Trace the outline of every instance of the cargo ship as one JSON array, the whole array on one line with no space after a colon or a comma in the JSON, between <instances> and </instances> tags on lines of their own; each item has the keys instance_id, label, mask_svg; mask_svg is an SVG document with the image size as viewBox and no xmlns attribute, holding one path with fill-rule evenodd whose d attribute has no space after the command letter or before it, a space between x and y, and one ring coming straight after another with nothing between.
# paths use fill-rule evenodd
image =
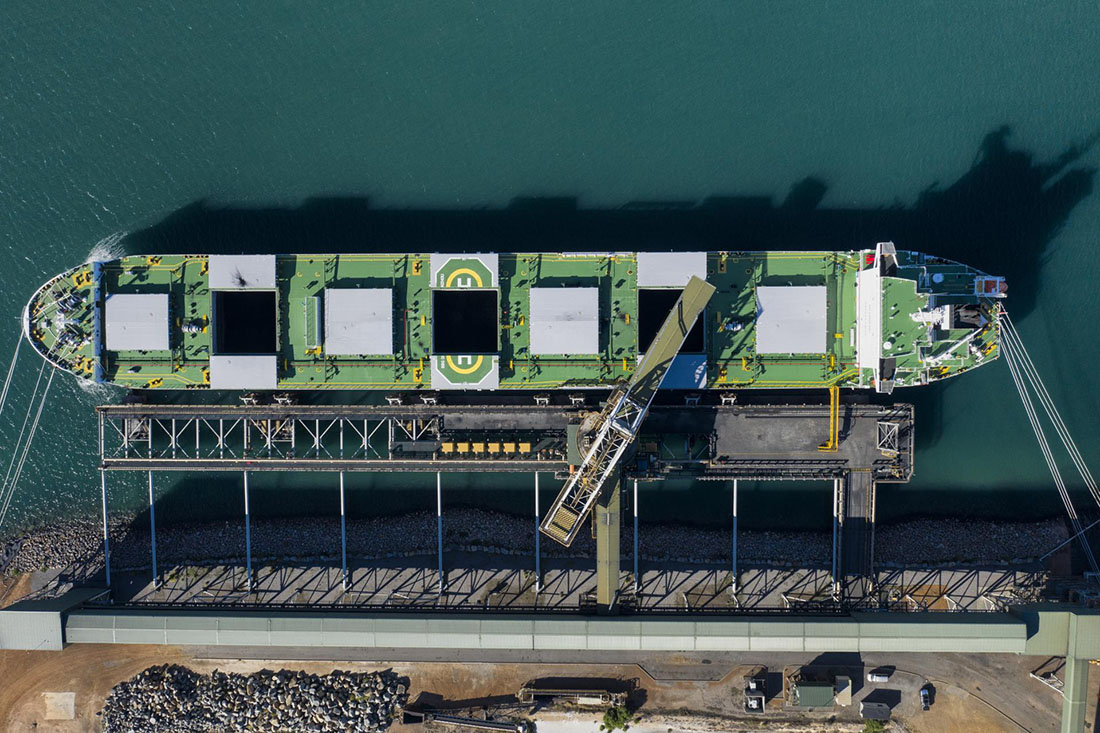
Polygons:
<instances>
[{"instance_id":1,"label":"cargo ship","mask_svg":"<svg viewBox=\"0 0 1100 733\"><path fill-rule=\"evenodd\" d=\"M136 390L563 390L609 388L628 380L689 278L699 276L717 289L668 371L662 388L697 390L852 388L888 392L957 375L998 357L998 300L1006 295L1005 280L943 258L900 250L886 242L856 251L503 253L449 254L139 255L82 264L51 279L33 294L23 314L24 336L47 361L84 379Z\"/></svg>"}]
</instances>

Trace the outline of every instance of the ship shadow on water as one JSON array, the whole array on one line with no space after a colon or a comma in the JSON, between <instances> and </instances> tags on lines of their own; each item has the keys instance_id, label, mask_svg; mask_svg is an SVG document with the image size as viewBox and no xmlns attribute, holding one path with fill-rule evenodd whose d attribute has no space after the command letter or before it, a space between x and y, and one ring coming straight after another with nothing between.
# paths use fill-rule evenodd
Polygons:
<instances>
[{"instance_id":1,"label":"ship shadow on water","mask_svg":"<svg viewBox=\"0 0 1100 733\"><path fill-rule=\"evenodd\" d=\"M1075 207L1092 192L1096 170L1079 162L1100 136L1100 132L1046 162L1011 143L1007 124L986 134L968 171L946 187L935 181L910 205L892 203L873 208L821 208L828 184L815 176L795 183L781 201L767 195L713 195L701 201L647 201L630 203L618 208L584 209L574 197L519 197L503 208L463 209L372 208L369 196L312 197L293 207L240 207L199 200L128 236L125 249L133 253L281 253L522 251L751 250L846 250L873 247L876 242L891 240L900 248L946 257L1009 279L1011 312L1020 320L1034 308L1043 265L1053 241ZM891 398L915 403L919 417L917 450L933 447L941 435L943 395L959 380L948 380L917 390L902 390ZM187 497L189 488L212 490L211 481L181 481L174 490ZM1050 516L1060 512L1052 496Z\"/></svg>"}]
</instances>

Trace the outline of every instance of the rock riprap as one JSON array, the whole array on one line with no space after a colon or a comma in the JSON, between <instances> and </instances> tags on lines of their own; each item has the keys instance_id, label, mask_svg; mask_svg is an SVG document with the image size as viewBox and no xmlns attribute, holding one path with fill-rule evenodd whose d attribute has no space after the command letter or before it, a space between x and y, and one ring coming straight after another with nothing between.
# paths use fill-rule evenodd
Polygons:
<instances>
[{"instance_id":1,"label":"rock riprap","mask_svg":"<svg viewBox=\"0 0 1100 733\"><path fill-rule=\"evenodd\" d=\"M875 561L904 564L1005 562L1039 557L1070 536L1063 519L1022 522L943 518L928 518L878 526L876 530ZM50 568L66 568L70 578L89 576L102 569L103 550L102 525L95 520L76 520L34 530L6 543L4 551L11 571L26 572ZM251 546L253 560L293 565L327 562L340 558L340 517L305 517L297 518L252 519ZM415 555L432 555L437 551L437 528L435 512L420 512L396 516L348 519L346 528L348 558L363 561ZM445 510L443 526L444 548L448 551L482 551L529 555L534 549L534 530L529 518L473 508L457 507ZM157 526L157 554L161 565L244 564L245 553L243 520ZM641 525L639 549L642 560L694 563L730 562L731 530L663 523ZM744 563L817 567L828 566L831 549L830 532L743 530L738 535L738 559ZM112 568L117 571L150 567L150 537L146 521L112 520L110 527ZM548 541L540 544L543 557L593 557L596 545L590 534L582 534L569 549ZM621 537L624 560L633 557L632 525L626 521Z\"/></svg>"},{"instance_id":2,"label":"rock riprap","mask_svg":"<svg viewBox=\"0 0 1100 733\"><path fill-rule=\"evenodd\" d=\"M104 733L136 733L210 731L300 731L314 733L333 731L384 731L400 715L406 700L406 687L392 671L360 673L340 671L319 675L296 671L263 671L248 675L215 671L210 674L201 674L180 665L164 665L150 668L115 686L107 697L102 713Z\"/></svg>"}]
</instances>

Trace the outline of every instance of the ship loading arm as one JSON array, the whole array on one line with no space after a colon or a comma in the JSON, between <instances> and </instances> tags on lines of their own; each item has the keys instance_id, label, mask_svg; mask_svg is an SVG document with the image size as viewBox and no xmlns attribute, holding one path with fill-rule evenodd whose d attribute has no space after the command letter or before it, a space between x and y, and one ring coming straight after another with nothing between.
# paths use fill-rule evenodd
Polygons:
<instances>
[{"instance_id":1,"label":"ship loading arm","mask_svg":"<svg viewBox=\"0 0 1100 733\"><path fill-rule=\"evenodd\" d=\"M637 437L652 400L689 332L715 291L715 287L694 275L684 289L628 383L613 390L596 421L594 431L595 437L577 470L573 472L540 525L540 531L566 547L572 543L605 484L617 469L622 456Z\"/></svg>"}]
</instances>

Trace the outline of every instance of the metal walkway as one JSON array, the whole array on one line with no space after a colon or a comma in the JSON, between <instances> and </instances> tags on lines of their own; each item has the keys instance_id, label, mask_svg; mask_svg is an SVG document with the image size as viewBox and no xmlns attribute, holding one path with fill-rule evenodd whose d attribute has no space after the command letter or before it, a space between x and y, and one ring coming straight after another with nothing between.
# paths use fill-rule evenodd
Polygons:
<instances>
[{"instance_id":1,"label":"metal walkway","mask_svg":"<svg viewBox=\"0 0 1100 733\"><path fill-rule=\"evenodd\" d=\"M472 471L507 472L564 471L567 415L561 408L496 407L266 405L111 405L98 407L101 466L108 470L379 471L467 472Z\"/></svg>"},{"instance_id":2,"label":"metal walkway","mask_svg":"<svg viewBox=\"0 0 1100 733\"><path fill-rule=\"evenodd\" d=\"M837 481L835 492L840 505L837 515L837 534L839 546L835 561L834 581L836 592L845 599L857 599L866 597L872 591L873 565L874 509L877 487L869 472L864 470L848 472L845 478Z\"/></svg>"},{"instance_id":3,"label":"metal walkway","mask_svg":"<svg viewBox=\"0 0 1100 733\"><path fill-rule=\"evenodd\" d=\"M584 408L546 405L514 406L148 405L110 405L97 407L101 467L107 470L278 471L564 472L569 468L567 434L591 412ZM662 405L651 407L635 453L621 467L629 478L693 477L705 480L750 479L830 480L854 471L867 471L875 481L907 481L912 471L913 412L910 406L841 405L840 443L836 452L822 453L816 449L830 428L828 405L773 404L769 405Z\"/></svg>"}]
</instances>

